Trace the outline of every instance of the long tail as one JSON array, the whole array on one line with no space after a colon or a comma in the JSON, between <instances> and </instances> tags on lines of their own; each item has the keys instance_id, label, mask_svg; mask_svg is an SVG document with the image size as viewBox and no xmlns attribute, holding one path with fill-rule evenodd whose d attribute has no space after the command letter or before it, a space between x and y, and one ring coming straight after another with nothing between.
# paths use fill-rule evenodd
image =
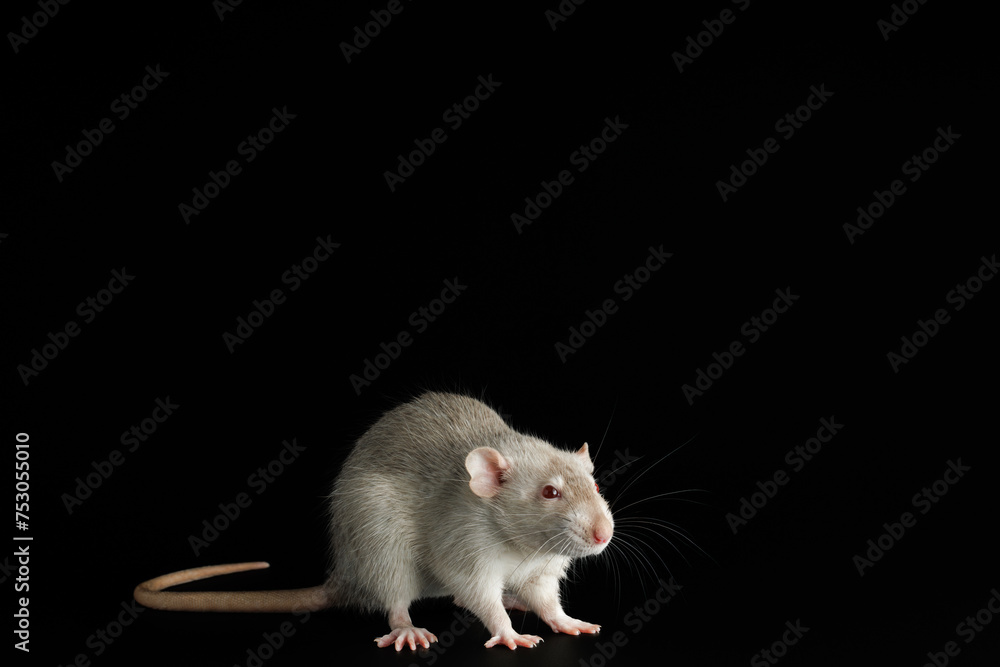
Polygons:
<instances>
[{"instance_id":1,"label":"long tail","mask_svg":"<svg viewBox=\"0 0 1000 667\"><path fill-rule=\"evenodd\" d=\"M332 606L333 602L324 586L286 590L223 592L219 591L191 592L164 591L166 588L211 577L270 567L266 562L241 563L199 567L163 575L139 584L134 591L135 600L146 607L164 610L179 611L224 612L276 612L317 611Z\"/></svg>"}]
</instances>

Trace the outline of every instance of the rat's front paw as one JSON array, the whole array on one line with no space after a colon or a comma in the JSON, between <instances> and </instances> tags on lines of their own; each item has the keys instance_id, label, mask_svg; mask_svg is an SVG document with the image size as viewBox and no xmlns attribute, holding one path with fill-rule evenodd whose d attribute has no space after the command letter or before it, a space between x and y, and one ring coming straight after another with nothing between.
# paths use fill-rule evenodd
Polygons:
<instances>
[{"instance_id":1,"label":"rat's front paw","mask_svg":"<svg viewBox=\"0 0 1000 667\"><path fill-rule=\"evenodd\" d=\"M405 627L407 628L395 628L388 634L375 640L379 648L383 648L395 644L396 651L401 651L404 645L408 645L410 649L415 651L418 644L425 648L429 648L431 642L437 642L437 637L423 628Z\"/></svg>"},{"instance_id":2,"label":"rat's front paw","mask_svg":"<svg viewBox=\"0 0 1000 667\"><path fill-rule=\"evenodd\" d=\"M485 645L486 649L492 647L498 644L502 644L513 650L519 646L531 648L543 641L542 638L534 635L522 635L510 630L499 635L493 636Z\"/></svg>"},{"instance_id":3,"label":"rat's front paw","mask_svg":"<svg viewBox=\"0 0 1000 667\"><path fill-rule=\"evenodd\" d=\"M582 621L572 618L567 615L563 615L552 619L545 619L545 621L554 632L576 635L583 633L595 634L600 631L600 626Z\"/></svg>"}]
</instances>

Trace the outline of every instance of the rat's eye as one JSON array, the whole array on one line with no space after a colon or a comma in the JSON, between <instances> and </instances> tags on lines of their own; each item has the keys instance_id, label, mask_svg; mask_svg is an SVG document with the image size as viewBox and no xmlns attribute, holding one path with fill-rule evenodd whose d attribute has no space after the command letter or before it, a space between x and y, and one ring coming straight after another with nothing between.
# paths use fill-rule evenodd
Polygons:
<instances>
[{"instance_id":1,"label":"rat's eye","mask_svg":"<svg viewBox=\"0 0 1000 667\"><path fill-rule=\"evenodd\" d=\"M599 493L600 493L600 489L598 484L595 481L595 490Z\"/></svg>"},{"instance_id":2,"label":"rat's eye","mask_svg":"<svg viewBox=\"0 0 1000 667\"><path fill-rule=\"evenodd\" d=\"M561 498L561 492L555 487L551 485L546 485L542 490L542 494L543 498L550 499L554 499Z\"/></svg>"}]
</instances>

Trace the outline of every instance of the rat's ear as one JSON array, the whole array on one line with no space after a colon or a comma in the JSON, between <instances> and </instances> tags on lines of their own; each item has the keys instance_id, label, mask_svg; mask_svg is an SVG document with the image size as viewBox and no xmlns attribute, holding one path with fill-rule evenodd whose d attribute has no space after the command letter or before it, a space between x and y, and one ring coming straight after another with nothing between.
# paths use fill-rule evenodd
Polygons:
<instances>
[{"instance_id":1,"label":"rat's ear","mask_svg":"<svg viewBox=\"0 0 1000 667\"><path fill-rule=\"evenodd\" d=\"M575 454L583 459L587 468L593 473L594 466L589 453L588 444L585 442L580 449L575 452Z\"/></svg>"},{"instance_id":2,"label":"rat's ear","mask_svg":"<svg viewBox=\"0 0 1000 667\"><path fill-rule=\"evenodd\" d=\"M497 494L502 483L502 474L509 468L509 464L499 452L492 448L486 447L479 447L468 454L465 464L470 476L469 486L478 497L489 498Z\"/></svg>"}]
</instances>

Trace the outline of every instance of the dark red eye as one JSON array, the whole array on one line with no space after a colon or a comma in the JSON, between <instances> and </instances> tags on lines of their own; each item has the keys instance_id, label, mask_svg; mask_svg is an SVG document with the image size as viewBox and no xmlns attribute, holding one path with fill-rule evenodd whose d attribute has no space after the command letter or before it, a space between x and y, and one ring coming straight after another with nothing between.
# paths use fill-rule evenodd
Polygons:
<instances>
[{"instance_id":1,"label":"dark red eye","mask_svg":"<svg viewBox=\"0 0 1000 667\"><path fill-rule=\"evenodd\" d=\"M600 492L599 485L595 482L595 489L599 494Z\"/></svg>"},{"instance_id":2,"label":"dark red eye","mask_svg":"<svg viewBox=\"0 0 1000 667\"><path fill-rule=\"evenodd\" d=\"M561 498L561 492L555 487L551 485L547 485L542 489L542 494L543 498L550 499L554 499Z\"/></svg>"}]
</instances>

